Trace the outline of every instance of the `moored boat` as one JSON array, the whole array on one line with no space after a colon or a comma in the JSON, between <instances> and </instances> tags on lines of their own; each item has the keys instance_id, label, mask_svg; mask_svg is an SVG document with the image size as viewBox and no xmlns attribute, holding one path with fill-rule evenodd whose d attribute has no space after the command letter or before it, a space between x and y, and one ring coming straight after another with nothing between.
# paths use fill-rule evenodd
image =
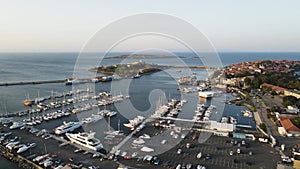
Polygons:
<instances>
[{"instance_id":1,"label":"moored boat","mask_svg":"<svg viewBox=\"0 0 300 169\"><path fill-rule=\"evenodd\" d=\"M32 106L33 102L34 101L28 100L24 100L23 102L24 106Z\"/></svg>"},{"instance_id":2,"label":"moored boat","mask_svg":"<svg viewBox=\"0 0 300 169\"><path fill-rule=\"evenodd\" d=\"M103 146L99 139L98 139L94 137L95 133L94 132L88 133L85 132L76 134L66 133L66 135L71 142L74 143L78 144L92 150L97 151L103 148Z\"/></svg>"},{"instance_id":3,"label":"moored boat","mask_svg":"<svg viewBox=\"0 0 300 169\"><path fill-rule=\"evenodd\" d=\"M23 122L13 122L13 124L8 128L10 129L14 129L19 128L25 125Z\"/></svg>"},{"instance_id":4,"label":"moored boat","mask_svg":"<svg viewBox=\"0 0 300 169\"><path fill-rule=\"evenodd\" d=\"M67 122L69 123L63 122L63 124L54 129L55 134L61 134L71 131L73 131L78 128L81 127L82 123L80 122Z\"/></svg>"},{"instance_id":5,"label":"moored boat","mask_svg":"<svg viewBox=\"0 0 300 169\"><path fill-rule=\"evenodd\" d=\"M132 120L129 120L129 123L126 124L122 124L126 127L131 128L131 130L135 128L137 126L142 123L145 118L145 117L142 116L138 116Z\"/></svg>"},{"instance_id":6,"label":"moored boat","mask_svg":"<svg viewBox=\"0 0 300 169\"><path fill-rule=\"evenodd\" d=\"M84 123L88 123L86 124L93 123L94 123L102 119L104 117L102 115L96 114L97 115L93 114L91 116L86 118L81 121Z\"/></svg>"},{"instance_id":7,"label":"moored boat","mask_svg":"<svg viewBox=\"0 0 300 169\"><path fill-rule=\"evenodd\" d=\"M211 98L215 95L214 94L213 92L204 91L200 91L199 93L198 91L198 96L202 98Z\"/></svg>"}]
</instances>

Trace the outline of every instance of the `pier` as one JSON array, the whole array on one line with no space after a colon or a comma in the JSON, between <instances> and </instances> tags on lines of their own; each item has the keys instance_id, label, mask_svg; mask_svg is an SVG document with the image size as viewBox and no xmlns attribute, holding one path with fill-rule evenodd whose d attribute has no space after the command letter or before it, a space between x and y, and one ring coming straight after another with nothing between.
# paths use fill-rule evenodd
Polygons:
<instances>
[{"instance_id":1,"label":"pier","mask_svg":"<svg viewBox=\"0 0 300 169\"><path fill-rule=\"evenodd\" d=\"M27 159L17 154L15 154L11 152L6 148L4 146L0 145L0 154L6 158L12 161L13 162L17 163L19 167L26 169L43 169L43 168L34 163Z\"/></svg>"},{"instance_id":2,"label":"pier","mask_svg":"<svg viewBox=\"0 0 300 169\"><path fill-rule=\"evenodd\" d=\"M46 80L42 81L28 81L22 82L24 81L18 82L2 82L1 81L0 86L8 86L23 85L32 85L41 84L56 83L63 83L66 81L64 80Z\"/></svg>"}]
</instances>

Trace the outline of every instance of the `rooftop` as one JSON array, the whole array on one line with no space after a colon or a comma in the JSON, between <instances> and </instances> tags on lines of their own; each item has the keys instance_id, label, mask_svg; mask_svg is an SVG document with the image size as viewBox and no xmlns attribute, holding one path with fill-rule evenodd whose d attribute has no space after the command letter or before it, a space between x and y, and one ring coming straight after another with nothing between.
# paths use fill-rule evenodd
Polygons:
<instances>
[{"instance_id":1,"label":"rooftop","mask_svg":"<svg viewBox=\"0 0 300 169\"><path fill-rule=\"evenodd\" d=\"M273 90L282 91L282 92L288 90L288 89L281 87L266 83L264 83L260 86L267 87L269 87L273 89Z\"/></svg>"},{"instance_id":2,"label":"rooftop","mask_svg":"<svg viewBox=\"0 0 300 169\"><path fill-rule=\"evenodd\" d=\"M300 129L292 123L290 119L288 118L280 117L280 121L282 126L284 127L286 131L293 131L300 132Z\"/></svg>"}]
</instances>

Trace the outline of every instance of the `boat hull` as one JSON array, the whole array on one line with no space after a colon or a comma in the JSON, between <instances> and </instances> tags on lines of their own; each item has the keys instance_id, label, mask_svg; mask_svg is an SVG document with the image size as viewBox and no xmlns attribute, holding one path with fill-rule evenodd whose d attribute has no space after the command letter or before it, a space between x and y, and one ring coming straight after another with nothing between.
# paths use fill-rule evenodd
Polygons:
<instances>
[{"instance_id":1,"label":"boat hull","mask_svg":"<svg viewBox=\"0 0 300 169\"><path fill-rule=\"evenodd\" d=\"M77 140L74 138L74 134L66 133L67 138L69 139L71 143L74 143L82 146L86 148L94 151L98 151L102 149L103 147L103 145L101 143L96 146L91 146L81 142L82 141Z\"/></svg>"}]
</instances>

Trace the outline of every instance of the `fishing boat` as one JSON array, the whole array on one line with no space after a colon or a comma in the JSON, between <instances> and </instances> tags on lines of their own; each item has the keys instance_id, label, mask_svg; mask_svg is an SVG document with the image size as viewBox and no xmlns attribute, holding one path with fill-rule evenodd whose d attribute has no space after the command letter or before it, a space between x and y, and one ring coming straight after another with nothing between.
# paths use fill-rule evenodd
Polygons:
<instances>
[{"instance_id":1,"label":"fishing boat","mask_svg":"<svg viewBox=\"0 0 300 169\"><path fill-rule=\"evenodd\" d=\"M99 139L98 139L94 137L95 133L93 132L88 133L84 132L76 134L66 133L66 135L71 142L74 143L78 144L92 150L97 151L103 148L103 146Z\"/></svg>"}]
</instances>

